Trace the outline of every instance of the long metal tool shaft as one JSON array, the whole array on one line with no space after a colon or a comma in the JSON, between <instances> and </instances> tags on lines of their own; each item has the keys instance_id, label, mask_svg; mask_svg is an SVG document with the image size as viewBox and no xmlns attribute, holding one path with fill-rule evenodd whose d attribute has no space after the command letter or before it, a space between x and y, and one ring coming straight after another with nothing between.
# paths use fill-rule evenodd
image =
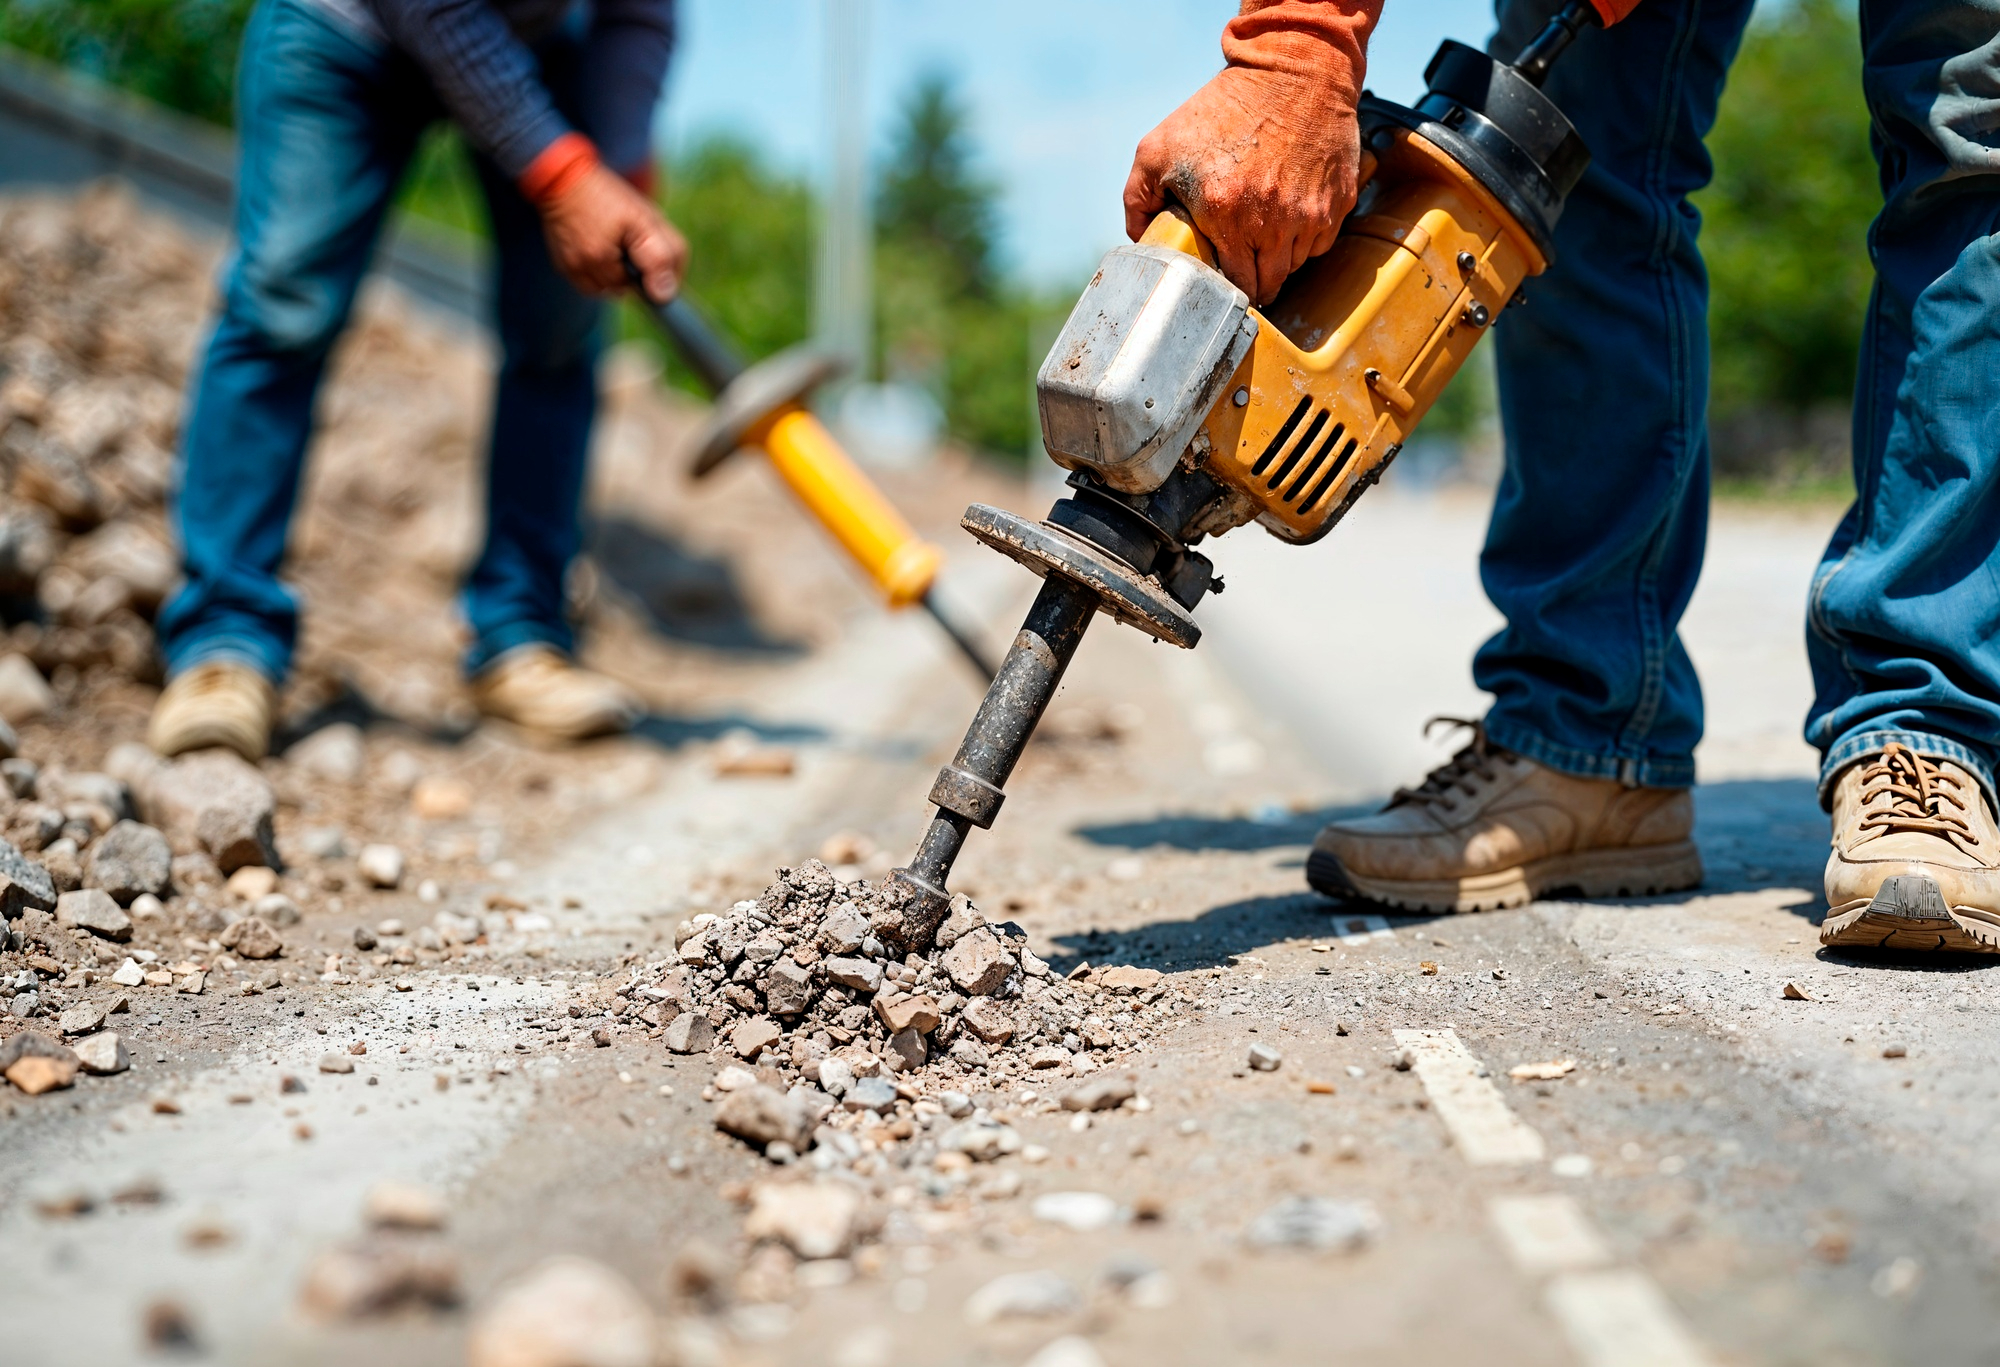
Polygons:
<instances>
[{"instance_id":1,"label":"long metal tool shaft","mask_svg":"<svg viewBox=\"0 0 2000 1367\"><path fill-rule=\"evenodd\" d=\"M990 827L1002 800L1005 785L1052 698L1097 609L1096 592L1053 573L1046 580L979 707L950 766L941 773L931 795L938 808L910 865L897 873L921 895L944 900L948 877L971 826Z\"/></svg>"},{"instance_id":2,"label":"long metal tool shaft","mask_svg":"<svg viewBox=\"0 0 2000 1367\"><path fill-rule=\"evenodd\" d=\"M972 631L955 618L951 611L942 604L934 585L921 600L922 606L962 654L989 683L997 676L997 670L975 639Z\"/></svg>"}]
</instances>

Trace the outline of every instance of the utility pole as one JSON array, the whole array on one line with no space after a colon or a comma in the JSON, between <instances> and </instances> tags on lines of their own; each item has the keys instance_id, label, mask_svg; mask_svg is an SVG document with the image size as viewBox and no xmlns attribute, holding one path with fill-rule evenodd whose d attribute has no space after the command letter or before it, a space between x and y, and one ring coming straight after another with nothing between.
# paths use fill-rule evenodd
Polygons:
<instances>
[{"instance_id":1,"label":"utility pole","mask_svg":"<svg viewBox=\"0 0 2000 1367\"><path fill-rule=\"evenodd\" d=\"M867 181L867 32L870 0L822 0L824 28L824 97L829 156L817 257L814 332L817 347L848 362L850 380L870 380L873 348L872 283L872 224Z\"/></svg>"}]
</instances>

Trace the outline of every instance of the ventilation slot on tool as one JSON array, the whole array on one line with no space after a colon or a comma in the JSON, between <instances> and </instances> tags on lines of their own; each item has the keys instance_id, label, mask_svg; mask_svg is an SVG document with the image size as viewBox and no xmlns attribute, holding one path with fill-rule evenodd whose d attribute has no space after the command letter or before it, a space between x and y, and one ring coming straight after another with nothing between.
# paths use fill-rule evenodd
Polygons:
<instances>
[{"instance_id":1,"label":"ventilation slot on tool","mask_svg":"<svg viewBox=\"0 0 2000 1367\"><path fill-rule=\"evenodd\" d=\"M1290 474L1316 440L1319 433L1329 420L1329 412L1321 410L1283 462L1270 477L1266 484L1267 489L1275 490Z\"/></svg>"},{"instance_id":2,"label":"ventilation slot on tool","mask_svg":"<svg viewBox=\"0 0 2000 1367\"><path fill-rule=\"evenodd\" d=\"M1283 500L1287 502L1296 501L1301 491L1311 483L1314 477L1327 460L1334 447L1338 445L1345 432L1344 424L1336 422L1325 441L1283 495ZM1312 440L1309 433L1307 441L1302 447Z\"/></svg>"},{"instance_id":3,"label":"ventilation slot on tool","mask_svg":"<svg viewBox=\"0 0 2000 1367\"><path fill-rule=\"evenodd\" d=\"M1296 407L1275 435L1265 450L1251 468L1252 476L1262 476L1284 449L1311 406L1310 397L1301 397Z\"/></svg>"},{"instance_id":4,"label":"ventilation slot on tool","mask_svg":"<svg viewBox=\"0 0 2000 1367\"><path fill-rule=\"evenodd\" d=\"M1310 512L1327 493L1347 466L1358 444L1358 438L1349 438L1337 457L1321 479L1298 509L1299 514L1303 515Z\"/></svg>"}]
</instances>

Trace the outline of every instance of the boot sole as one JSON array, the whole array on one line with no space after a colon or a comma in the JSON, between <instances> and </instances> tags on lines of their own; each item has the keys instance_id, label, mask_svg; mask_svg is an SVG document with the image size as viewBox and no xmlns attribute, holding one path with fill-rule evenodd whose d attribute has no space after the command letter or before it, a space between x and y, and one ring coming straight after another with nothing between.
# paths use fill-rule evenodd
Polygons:
<instances>
[{"instance_id":1,"label":"boot sole","mask_svg":"<svg viewBox=\"0 0 2000 1367\"><path fill-rule=\"evenodd\" d=\"M1335 900L1358 899L1406 910L1436 913L1470 913L1518 907L1559 892L1572 892L1585 899L1636 897L1688 890L1701 884L1703 871L1698 850L1691 840L1674 844L1599 850L1553 856L1492 873L1458 879L1404 881L1361 877L1352 874L1333 855L1314 849L1306 863L1306 880L1314 889Z\"/></svg>"},{"instance_id":2,"label":"boot sole","mask_svg":"<svg viewBox=\"0 0 2000 1367\"><path fill-rule=\"evenodd\" d=\"M1823 945L1937 952L2000 954L2000 917L1985 909L1948 906L1936 881L1920 874L1887 877L1871 899L1851 901L1831 910L1821 927L1820 940Z\"/></svg>"}]
</instances>

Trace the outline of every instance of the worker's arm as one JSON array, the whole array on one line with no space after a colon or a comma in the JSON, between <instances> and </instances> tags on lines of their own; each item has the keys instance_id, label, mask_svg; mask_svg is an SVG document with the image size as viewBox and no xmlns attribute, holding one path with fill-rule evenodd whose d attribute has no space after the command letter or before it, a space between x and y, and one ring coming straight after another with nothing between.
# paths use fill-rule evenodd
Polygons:
<instances>
[{"instance_id":1,"label":"worker's arm","mask_svg":"<svg viewBox=\"0 0 2000 1367\"><path fill-rule=\"evenodd\" d=\"M663 302L676 291L686 255L685 242L646 196L606 167L596 145L564 120L540 78L533 54L487 0L374 0L374 10L393 41L421 65L467 137L516 183L541 213L555 264L572 283L588 293L609 294L627 287L624 260L628 254L641 270L648 294ZM615 62L617 96L643 105L632 118L605 125L616 129L651 116L671 39L670 0L613 0L613 8L627 13L626 38L631 38L630 12L651 8L658 13L650 38ZM632 170L647 171L642 152ZM611 98L610 88L592 98Z\"/></svg>"},{"instance_id":2,"label":"worker's arm","mask_svg":"<svg viewBox=\"0 0 2000 1367\"><path fill-rule=\"evenodd\" d=\"M1258 303L1269 302L1285 279L1309 258L1327 250L1356 196L1360 146L1356 109L1364 76L1366 41L1379 18L1382 0L1243 0L1242 11L1226 25L1222 45L1227 66L1141 141L1124 193L1128 233L1136 239L1171 198L1184 205L1215 248L1219 268Z\"/></svg>"},{"instance_id":3,"label":"worker's arm","mask_svg":"<svg viewBox=\"0 0 2000 1367\"><path fill-rule=\"evenodd\" d=\"M650 194L654 178L652 143L653 119L676 38L675 11L669 0L593 0L591 25L582 60L589 77L581 91L580 121L593 133L603 160L627 180Z\"/></svg>"}]
</instances>

